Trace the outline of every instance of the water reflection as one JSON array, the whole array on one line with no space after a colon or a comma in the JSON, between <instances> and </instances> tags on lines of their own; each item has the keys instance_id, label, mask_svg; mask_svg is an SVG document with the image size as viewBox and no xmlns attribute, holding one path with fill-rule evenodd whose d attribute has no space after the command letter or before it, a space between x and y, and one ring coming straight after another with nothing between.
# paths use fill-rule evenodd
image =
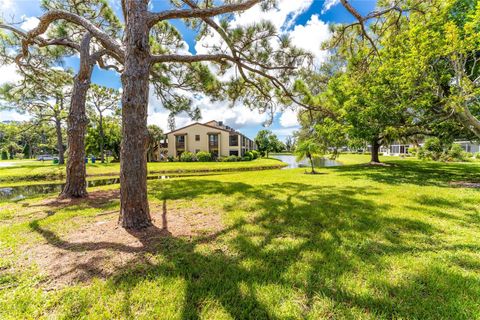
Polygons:
<instances>
[{"instance_id":1,"label":"water reflection","mask_svg":"<svg viewBox=\"0 0 480 320\"><path fill-rule=\"evenodd\" d=\"M309 160L305 159L301 161L300 162L296 161L296 157L293 155L273 155L270 157L280 160L288 165L283 169L301 168L306 167L310 167L310 165ZM322 158L315 158L314 161L314 166L317 167L324 167L341 166L342 164L341 162L333 160Z\"/></svg>"}]
</instances>

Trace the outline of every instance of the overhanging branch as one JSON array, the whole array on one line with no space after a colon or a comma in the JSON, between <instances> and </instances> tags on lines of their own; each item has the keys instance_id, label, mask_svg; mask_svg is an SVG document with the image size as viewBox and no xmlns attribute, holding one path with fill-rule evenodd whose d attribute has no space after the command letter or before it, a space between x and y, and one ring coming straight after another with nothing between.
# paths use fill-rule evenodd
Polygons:
<instances>
[{"instance_id":1,"label":"overhanging branch","mask_svg":"<svg viewBox=\"0 0 480 320\"><path fill-rule=\"evenodd\" d=\"M247 0L239 3L223 5L215 7L207 8L182 9L174 10L168 10L157 13L149 13L148 24L150 28L157 23L164 20L173 19L203 18L209 17L246 10L261 2L263 0Z\"/></svg>"}]
</instances>

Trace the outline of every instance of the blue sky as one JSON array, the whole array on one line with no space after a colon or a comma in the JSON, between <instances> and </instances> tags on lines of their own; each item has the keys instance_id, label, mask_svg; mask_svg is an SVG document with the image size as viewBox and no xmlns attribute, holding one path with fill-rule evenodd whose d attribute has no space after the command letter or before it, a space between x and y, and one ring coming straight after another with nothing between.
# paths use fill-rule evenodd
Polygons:
<instances>
[{"instance_id":1,"label":"blue sky","mask_svg":"<svg viewBox=\"0 0 480 320\"><path fill-rule=\"evenodd\" d=\"M345 10L338 0L280 0L278 9L269 13L261 14L263 18L271 19L279 28L282 32L291 34L295 44L307 50L316 51L321 62L320 42L328 37L328 23L344 23L353 21L353 17ZM237 128L248 136L253 138L258 130L263 129L262 124L266 117L239 105L233 109L229 109L226 102L211 104L205 96L198 104L202 110L203 121L215 120L222 120L233 127ZM42 11L39 5L39 0L0 0L0 11L5 20L26 21L25 28L30 24L36 25L34 17L40 16ZM289 110L276 114L273 124L269 128L282 139L291 134L298 126L295 120L295 111ZM155 98L151 96L149 110L149 123L157 124L166 130L168 113ZM112 71L109 72L96 68L93 74L92 81L95 83L115 88L120 88L120 80L119 75ZM173 21L173 23L182 34L192 54L195 54L200 44L195 41L195 32L189 29L180 21ZM374 9L377 0L351 0L352 5L362 13L367 13ZM15 77L10 74L15 66L5 66L0 72L0 83L12 81ZM153 11L159 11L169 6L169 0L155 0L151 2ZM2 111L0 115L0 120L22 119L19 115L12 112ZM242 16L237 17L238 21L256 21L255 11L251 13L247 11ZM78 66L78 58L66 58L65 65L76 70ZM176 124L180 126L188 123L189 119L184 116L179 116ZM119 10L119 0L112 0L112 6Z\"/></svg>"}]
</instances>

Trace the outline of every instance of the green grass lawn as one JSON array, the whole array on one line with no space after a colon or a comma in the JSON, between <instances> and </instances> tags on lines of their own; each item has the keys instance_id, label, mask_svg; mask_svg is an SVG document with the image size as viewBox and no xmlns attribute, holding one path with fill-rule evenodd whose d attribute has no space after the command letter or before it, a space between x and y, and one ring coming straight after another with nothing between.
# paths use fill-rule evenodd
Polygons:
<instances>
[{"instance_id":1,"label":"green grass lawn","mask_svg":"<svg viewBox=\"0 0 480 320\"><path fill-rule=\"evenodd\" d=\"M193 177L149 182L150 207L158 226L147 233L123 233L137 242L109 238L108 229L102 229L103 222L115 225L119 203L116 185L89 190L92 196L98 195L96 201L84 200L65 205L53 202L54 196L38 196L14 203L0 201L0 319L38 318L87 319L365 319L480 319L480 189L451 187L451 181L480 181L479 163L448 164L384 158L391 166L379 167L357 164L321 169L319 175L304 175L304 169L286 170L249 171L202 177ZM44 248L40 257L48 259L48 250L57 253L59 262L70 256L69 264L75 266L52 276L46 271L47 267L35 262L39 257L37 248ZM52 285L69 273L90 275L67 285ZM202 232L182 235L179 227L187 226ZM115 264L120 256L134 257L130 264ZM363 156L348 155L350 163L363 163ZM88 230L104 230L107 234L91 235Z\"/></svg>"},{"instance_id":2,"label":"green grass lawn","mask_svg":"<svg viewBox=\"0 0 480 320\"><path fill-rule=\"evenodd\" d=\"M284 164L276 159L257 159L257 160L241 162L193 162L189 163L183 162L156 162L148 163L148 170L150 174L158 173L201 172L262 169L280 167ZM0 161L0 182L6 182L36 180L57 180L65 176L65 166L53 165L51 161L45 162L30 160L16 160L12 161ZM90 177L106 175L119 175L120 163L114 163L102 164L98 162L94 164L87 164L87 175ZM2 166L2 163L13 164L8 166Z\"/></svg>"}]
</instances>

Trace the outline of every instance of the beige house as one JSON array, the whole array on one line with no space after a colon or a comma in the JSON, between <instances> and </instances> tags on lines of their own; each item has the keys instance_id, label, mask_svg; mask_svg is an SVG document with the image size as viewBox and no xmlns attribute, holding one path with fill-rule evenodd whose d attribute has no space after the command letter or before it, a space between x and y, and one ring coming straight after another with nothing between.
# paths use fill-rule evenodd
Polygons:
<instances>
[{"instance_id":1,"label":"beige house","mask_svg":"<svg viewBox=\"0 0 480 320\"><path fill-rule=\"evenodd\" d=\"M197 153L201 151L210 152L214 157L235 155L238 156L243 156L247 151L256 149L255 143L244 135L230 127L225 125L220 121L211 121L206 123L195 123L179 129L170 132L166 134L166 142L162 143L159 150L160 154L160 158L171 157L177 157L186 151Z\"/></svg>"}]
</instances>

